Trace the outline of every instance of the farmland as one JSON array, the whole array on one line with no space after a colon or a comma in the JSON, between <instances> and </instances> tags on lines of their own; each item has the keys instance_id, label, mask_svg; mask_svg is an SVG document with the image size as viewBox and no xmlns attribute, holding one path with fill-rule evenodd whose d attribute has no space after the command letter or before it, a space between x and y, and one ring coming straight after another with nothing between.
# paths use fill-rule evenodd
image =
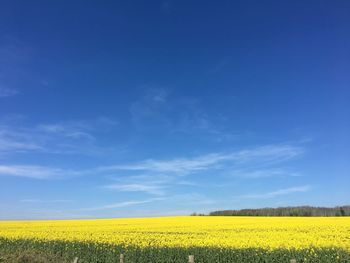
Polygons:
<instances>
[{"instance_id":1,"label":"farmland","mask_svg":"<svg viewBox=\"0 0 350 263\"><path fill-rule=\"evenodd\" d=\"M125 262L186 262L188 254L194 254L198 262L288 262L290 258L295 258L300 262L350 262L350 218L345 217L312 218L272 217L164 217L160 218L105 219L91 220L23 221L6 221L0 222L0 253L18 253L18 251L27 251L31 253L57 255L68 260L78 255L82 262L117 262L119 253L125 253Z\"/></svg>"}]
</instances>

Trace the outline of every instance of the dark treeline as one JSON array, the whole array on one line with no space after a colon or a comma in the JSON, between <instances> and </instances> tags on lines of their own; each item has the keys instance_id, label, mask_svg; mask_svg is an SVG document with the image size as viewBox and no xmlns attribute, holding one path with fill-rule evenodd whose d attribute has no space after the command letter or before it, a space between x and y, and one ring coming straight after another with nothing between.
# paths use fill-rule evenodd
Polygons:
<instances>
[{"instance_id":1,"label":"dark treeline","mask_svg":"<svg viewBox=\"0 0 350 263\"><path fill-rule=\"evenodd\" d=\"M326 207L299 206L297 207L288 207L270 208L250 209L234 210L230 210L216 211L209 213L209 216L310 216L308 217L317 216L350 216L350 206Z\"/></svg>"}]
</instances>

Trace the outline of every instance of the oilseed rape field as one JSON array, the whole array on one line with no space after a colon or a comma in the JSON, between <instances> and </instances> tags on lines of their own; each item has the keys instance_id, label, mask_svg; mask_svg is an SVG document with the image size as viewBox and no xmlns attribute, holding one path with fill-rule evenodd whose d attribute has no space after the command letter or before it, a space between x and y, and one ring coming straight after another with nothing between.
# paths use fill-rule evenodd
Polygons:
<instances>
[{"instance_id":1,"label":"oilseed rape field","mask_svg":"<svg viewBox=\"0 0 350 263\"><path fill-rule=\"evenodd\" d=\"M119 262L119 254L124 253L126 262L187 262L188 255L194 255L197 262L289 262L293 257L299 262L350 262L350 217L225 217L193 216L191 217L171 217L115 219L78 220L20 221L0 221L0 253L10 253L18 251L29 251L37 253L58 254L69 262L77 255L83 262Z\"/></svg>"}]
</instances>

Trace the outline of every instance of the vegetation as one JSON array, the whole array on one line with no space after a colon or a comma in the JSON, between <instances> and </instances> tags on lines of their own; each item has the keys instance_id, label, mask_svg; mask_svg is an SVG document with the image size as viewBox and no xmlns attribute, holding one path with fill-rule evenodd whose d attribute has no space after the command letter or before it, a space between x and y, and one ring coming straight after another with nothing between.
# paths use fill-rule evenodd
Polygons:
<instances>
[{"instance_id":1,"label":"vegetation","mask_svg":"<svg viewBox=\"0 0 350 263\"><path fill-rule=\"evenodd\" d=\"M38 251L30 251L23 250L19 251L7 251L5 254L3 250L0 254L0 262L9 263L68 263L65 259L61 257L56 255L50 254L50 252L41 253ZM71 263L71 261L69 261L69 263Z\"/></svg>"},{"instance_id":2,"label":"vegetation","mask_svg":"<svg viewBox=\"0 0 350 263\"><path fill-rule=\"evenodd\" d=\"M14 221L0 222L0 254L7 258L2 262L33 262L37 263L46 262L71 262L76 255L84 262L94 263L101 262L107 263L118 262L119 254L124 253L126 263L133 262L141 263L156 262L187 262L188 255L194 254L197 262L207 263L218 262L222 263L229 262L287 262L292 258L296 258L300 262L350 262L350 218L344 217L311 218L263 217L182 217L94 220L27 221ZM14 255L11 260L23 259L28 261L9 261L9 255Z\"/></svg>"},{"instance_id":3,"label":"vegetation","mask_svg":"<svg viewBox=\"0 0 350 263\"><path fill-rule=\"evenodd\" d=\"M289 207L271 208L251 209L233 210L229 210L215 211L208 214L211 216L292 216L313 217L317 217L350 216L350 206L342 206L330 208L328 207L321 207L301 206L296 207ZM197 215L196 213L191 215Z\"/></svg>"}]
</instances>

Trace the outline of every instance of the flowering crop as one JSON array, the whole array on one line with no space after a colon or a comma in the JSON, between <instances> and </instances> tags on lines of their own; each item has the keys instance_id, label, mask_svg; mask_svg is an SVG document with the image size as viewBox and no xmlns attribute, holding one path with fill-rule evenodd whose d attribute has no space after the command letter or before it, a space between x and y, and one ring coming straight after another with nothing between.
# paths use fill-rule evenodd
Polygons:
<instances>
[{"instance_id":1,"label":"flowering crop","mask_svg":"<svg viewBox=\"0 0 350 263\"><path fill-rule=\"evenodd\" d=\"M201 260L197 262L229 262L234 260L238 262L258 262L262 260L270 262L280 262L292 258L297 258L301 262L350 262L350 218L342 217L313 218L291 217L165 217L157 218L82 220L33 221L8 221L0 222L0 250L13 250L19 247L29 249L59 253L68 257L77 255L89 262L116 262L118 253L125 253L126 262L172 262L186 262L187 254L193 254Z\"/></svg>"}]
</instances>

